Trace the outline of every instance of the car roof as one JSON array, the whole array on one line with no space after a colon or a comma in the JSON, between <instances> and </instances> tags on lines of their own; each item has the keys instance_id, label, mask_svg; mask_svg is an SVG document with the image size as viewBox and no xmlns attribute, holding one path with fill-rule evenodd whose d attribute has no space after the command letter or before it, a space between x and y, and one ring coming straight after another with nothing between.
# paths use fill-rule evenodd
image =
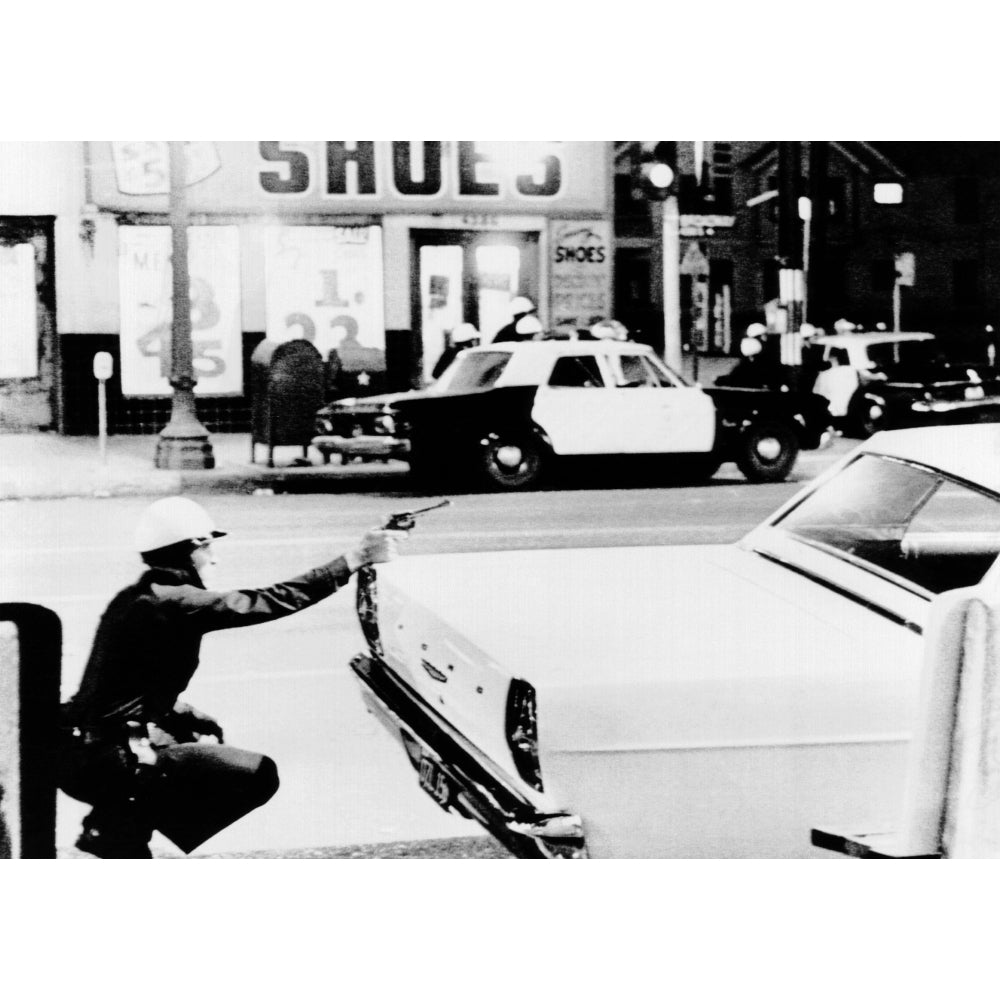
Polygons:
<instances>
[{"instance_id":1,"label":"car roof","mask_svg":"<svg viewBox=\"0 0 1000 1000\"><path fill-rule=\"evenodd\" d=\"M649 345L629 341L603 340L572 340L552 339L538 341L490 343L467 349L471 352L479 353L495 351L527 352L556 355L590 353L617 353L653 352Z\"/></svg>"},{"instance_id":2,"label":"car roof","mask_svg":"<svg viewBox=\"0 0 1000 1000\"><path fill-rule=\"evenodd\" d=\"M879 432L862 445L859 450L903 459L927 465L950 475L982 486L1000 495L1000 423L946 425Z\"/></svg>"},{"instance_id":3,"label":"car roof","mask_svg":"<svg viewBox=\"0 0 1000 1000\"><path fill-rule=\"evenodd\" d=\"M838 346L852 343L875 344L873 343L894 342L934 339L935 335L928 332L904 332L877 331L869 332L838 334L825 334L814 337L810 342L815 343L829 344Z\"/></svg>"}]
</instances>

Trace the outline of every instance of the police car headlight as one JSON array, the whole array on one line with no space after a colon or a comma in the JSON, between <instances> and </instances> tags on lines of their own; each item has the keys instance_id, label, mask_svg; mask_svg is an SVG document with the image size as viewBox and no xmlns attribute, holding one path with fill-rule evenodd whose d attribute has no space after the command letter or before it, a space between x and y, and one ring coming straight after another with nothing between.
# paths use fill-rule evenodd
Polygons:
<instances>
[{"instance_id":1,"label":"police car headlight","mask_svg":"<svg viewBox=\"0 0 1000 1000\"><path fill-rule=\"evenodd\" d=\"M331 421L324 417L316 419L316 433L323 435L329 435L333 433L333 426Z\"/></svg>"},{"instance_id":2,"label":"police car headlight","mask_svg":"<svg viewBox=\"0 0 1000 1000\"><path fill-rule=\"evenodd\" d=\"M396 427L394 418L390 415L383 415L375 419L375 427L376 433L391 435L395 433Z\"/></svg>"}]
</instances>

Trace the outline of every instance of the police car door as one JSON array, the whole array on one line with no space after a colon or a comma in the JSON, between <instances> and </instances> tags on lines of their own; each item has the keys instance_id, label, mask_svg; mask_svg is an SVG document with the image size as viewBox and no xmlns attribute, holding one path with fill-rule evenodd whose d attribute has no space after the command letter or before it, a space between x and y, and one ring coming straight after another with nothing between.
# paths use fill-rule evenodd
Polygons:
<instances>
[{"instance_id":1,"label":"police car door","mask_svg":"<svg viewBox=\"0 0 1000 1000\"><path fill-rule=\"evenodd\" d=\"M614 375L617 418L622 440L619 452L639 454L706 452L713 447L715 434L715 409L711 398L699 388L686 385L648 352L623 350L608 357Z\"/></svg>"},{"instance_id":2,"label":"police car door","mask_svg":"<svg viewBox=\"0 0 1000 1000\"><path fill-rule=\"evenodd\" d=\"M603 367L599 358L590 352L556 357L546 380L538 385L531 417L546 433L557 455L588 455L611 454L618 452L621 435L618 423L616 392L610 385L609 373Z\"/></svg>"}]
</instances>

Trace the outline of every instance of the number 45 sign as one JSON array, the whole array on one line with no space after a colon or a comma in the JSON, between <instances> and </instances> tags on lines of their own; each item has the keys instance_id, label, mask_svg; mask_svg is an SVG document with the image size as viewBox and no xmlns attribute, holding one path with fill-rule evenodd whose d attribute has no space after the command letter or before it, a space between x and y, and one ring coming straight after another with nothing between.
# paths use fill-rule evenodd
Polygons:
<instances>
[{"instance_id":1,"label":"number 45 sign","mask_svg":"<svg viewBox=\"0 0 1000 1000\"><path fill-rule=\"evenodd\" d=\"M122 391L125 396L170 396L172 296L171 245L169 226L124 226L119 229L119 276L120 286ZM188 228L193 365L198 395L240 395L243 389L241 315L240 310L240 248L238 227L202 227Z\"/></svg>"}]
</instances>

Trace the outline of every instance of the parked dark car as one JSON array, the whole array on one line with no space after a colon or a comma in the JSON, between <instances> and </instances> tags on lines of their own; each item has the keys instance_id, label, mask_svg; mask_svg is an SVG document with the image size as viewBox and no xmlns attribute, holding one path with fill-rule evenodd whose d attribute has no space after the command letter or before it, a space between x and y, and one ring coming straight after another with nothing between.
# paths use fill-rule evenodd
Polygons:
<instances>
[{"instance_id":1,"label":"parked dark car","mask_svg":"<svg viewBox=\"0 0 1000 1000\"><path fill-rule=\"evenodd\" d=\"M319 411L313 445L325 457L405 458L413 472L435 483L458 476L501 490L529 489L539 484L557 463L601 458L659 461L668 469L693 477L711 477L724 461L734 460L749 481L781 481L789 475L800 448L817 448L829 438L828 406L822 397L749 389L702 389L673 372L648 346L618 341L551 341L493 344L465 350L435 383L424 390L335 401Z\"/></svg>"}]
</instances>

